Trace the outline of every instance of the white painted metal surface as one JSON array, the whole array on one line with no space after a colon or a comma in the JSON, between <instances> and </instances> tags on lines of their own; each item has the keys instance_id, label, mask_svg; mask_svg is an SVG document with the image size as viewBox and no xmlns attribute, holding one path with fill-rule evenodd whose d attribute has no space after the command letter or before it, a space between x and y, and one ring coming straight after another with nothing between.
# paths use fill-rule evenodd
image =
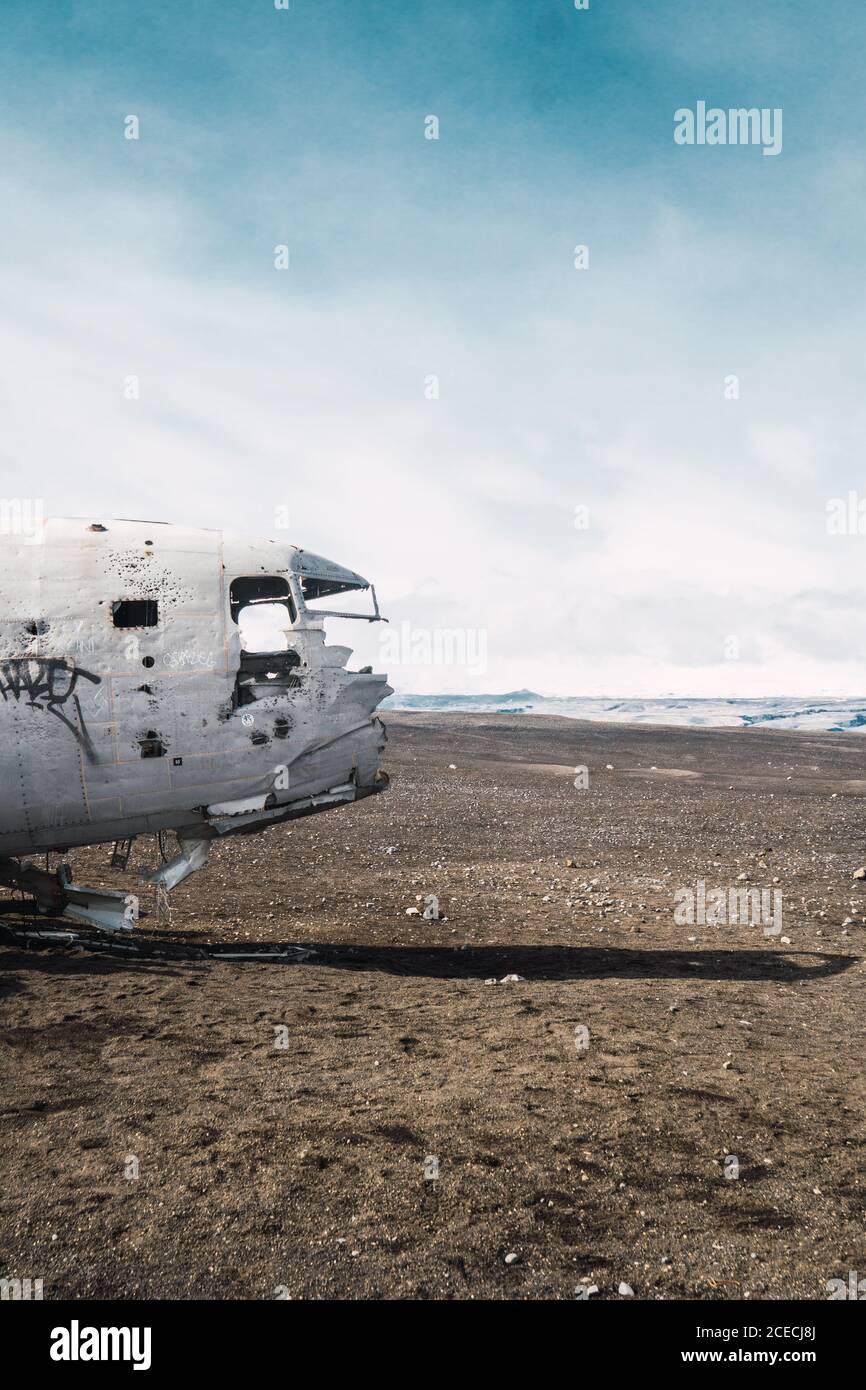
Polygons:
<instances>
[{"instance_id":1,"label":"white painted metal surface","mask_svg":"<svg viewBox=\"0 0 866 1390\"><path fill-rule=\"evenodd\" d=\"M0 859L117 840L172 827L193 844L226 833L262 829L278 820L370 794L388 785L378 766L385 735L374 710L390 691L384 675L347 670L348 648L325 645L323 617L307 607L307 599L370 586L359 574L287 544L159 523L102 519L47 520L37 538L0 537L0 771ZM252 591L254 603L266 602L272 589L286 609L287 650L264 654L243 653L237 619L239 602Z\"/></svg>"}]
</instances>

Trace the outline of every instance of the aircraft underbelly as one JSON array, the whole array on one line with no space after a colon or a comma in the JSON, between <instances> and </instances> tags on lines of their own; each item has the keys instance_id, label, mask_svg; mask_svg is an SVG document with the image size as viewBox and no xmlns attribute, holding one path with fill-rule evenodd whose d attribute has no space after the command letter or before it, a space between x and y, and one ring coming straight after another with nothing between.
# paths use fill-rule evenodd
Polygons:
<instances>
[{"instance_id":1,"label":"aircraft underbelly","mask_svg":"<svg viewBox=\"0 0 866 1390\"><path fill-rule=\"evenodd\" d=\"M5 792L0 807L0 855L21 854L65 841L69 847L207 820L207 806L260 795L281 808L350 781L362 791L375 783L385 731L373 712L387 689L382 679L331 669L310 672L297 690L265 698L219 719L226 706L226 682L214 678L209 698L192 700L181 678L170 695L164 681L158 704L144 712L108 680L97 695L82 699L65 723L42 710L15 705L0 711L6 725L1 762ZM135 736L143 730L156 733L167 742L160 756L142 757ZM186 704L183 720L174 718L173 707Z\"/></svg>"}]
</instances>

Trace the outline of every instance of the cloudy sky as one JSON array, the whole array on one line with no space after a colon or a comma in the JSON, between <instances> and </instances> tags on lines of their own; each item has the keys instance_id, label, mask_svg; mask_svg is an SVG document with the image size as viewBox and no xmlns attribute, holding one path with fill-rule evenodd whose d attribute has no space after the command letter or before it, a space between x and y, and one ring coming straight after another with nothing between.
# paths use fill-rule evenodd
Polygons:
<instances>
[{"instance_id":1,"label":"cloudy sky","mask_svg":"<svg viewBox=\"0 0 866 1390\"><path fill-rule=\"evenodd\" d=\"M398 638L461 632L473 661L455 666L408 659L390 667L399 690L631 695L863 694L866 689L866 535L827 533L827 502L866 492L863 446L866 400L863 7L832 0L757 5L754 0L594 0L582 11L566 0L291 0L287 11L268 0L182 5L173 0L7 0L3 7L0 191L0 460L3 497L42 496L48 514L137 516L285 537L372 577ZM674 112L697 105L783 109L783 152L767 158L757 146L676 145ZM356 650L378 665L378 629L352 623ZM575 246L589 247L589 269L575 269ZM279 245L289 247L289 269L274 268ZM134 114L140 138L124 138Z\"/></svg>"}]
</instances>

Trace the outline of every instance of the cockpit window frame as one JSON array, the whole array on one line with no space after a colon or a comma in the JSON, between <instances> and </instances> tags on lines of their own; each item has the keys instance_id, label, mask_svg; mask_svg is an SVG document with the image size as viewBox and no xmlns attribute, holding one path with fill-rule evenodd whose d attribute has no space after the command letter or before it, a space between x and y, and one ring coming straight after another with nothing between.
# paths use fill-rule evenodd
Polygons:
<instances>
[{"instance_id":1,"label":"cockpit window frame","mask_svg":"<svg viewBox=\"0 0 866 1390\"><path fill-rule=\"evenodd\" d=\"M260 574L262 575L239 575L232 579L229 588L229 608L232 621L237 627L240 613L243 609L260 604L278 604L286 608L291 625L296 625L298 614L297 605L288 578L284 575Z\"/></svg>"},{"instance_id":2,"label":"cockpit window frame","mask_svg":"<svg viewBox=\"0 0 866 1390\"><path fill-rule=\"evenodd\" d=\"M380 614L375 586L366 582L362 584L333 581L334 586L313 595L307 593L306 575L293 572L290 577L291 589L301 619L307 619L317 622L325 618L341 618L359 621L376 622L389 621ZM344 593L349 591L360 592L369 592L373 606L372 614L319 608L312 605L316 598L326 597L329 593Z\"/></svg>"}]
</instances>

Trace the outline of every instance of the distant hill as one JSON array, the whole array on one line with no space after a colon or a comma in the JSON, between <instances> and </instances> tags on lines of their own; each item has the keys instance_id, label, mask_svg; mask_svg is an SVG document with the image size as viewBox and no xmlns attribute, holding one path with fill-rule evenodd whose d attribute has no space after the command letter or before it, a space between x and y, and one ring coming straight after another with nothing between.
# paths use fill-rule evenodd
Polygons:
<instances>
[{"instance_id":1,"label":"distant hill","mask_svg":"<svg viewBox=\"0 0 866 1390\"><path fill-rule=\"evenodd\" d=\"M451 694L425 695L396 693L383 703L383 708L413 711L557 715L575 719L637 724L682 725L701 727L763 727L866 732L866 700L862 697L809 699L789 697L750 698L626 697L545 697L527 688L498 694Z\"/></svg>"},{"instance_id":2,"label":"distant hill","mask_svg":"<svg viewBox=\"0 0 866 1390\"><path fill-rule=\"evenodd\" d=\"M383 707L410 709L455 709L468 705L490 707L534 704L543 701L544 697L527 689L498 694L453 694L431 695L395 694L383 702Z\"/></svg>"}]
</instances>

